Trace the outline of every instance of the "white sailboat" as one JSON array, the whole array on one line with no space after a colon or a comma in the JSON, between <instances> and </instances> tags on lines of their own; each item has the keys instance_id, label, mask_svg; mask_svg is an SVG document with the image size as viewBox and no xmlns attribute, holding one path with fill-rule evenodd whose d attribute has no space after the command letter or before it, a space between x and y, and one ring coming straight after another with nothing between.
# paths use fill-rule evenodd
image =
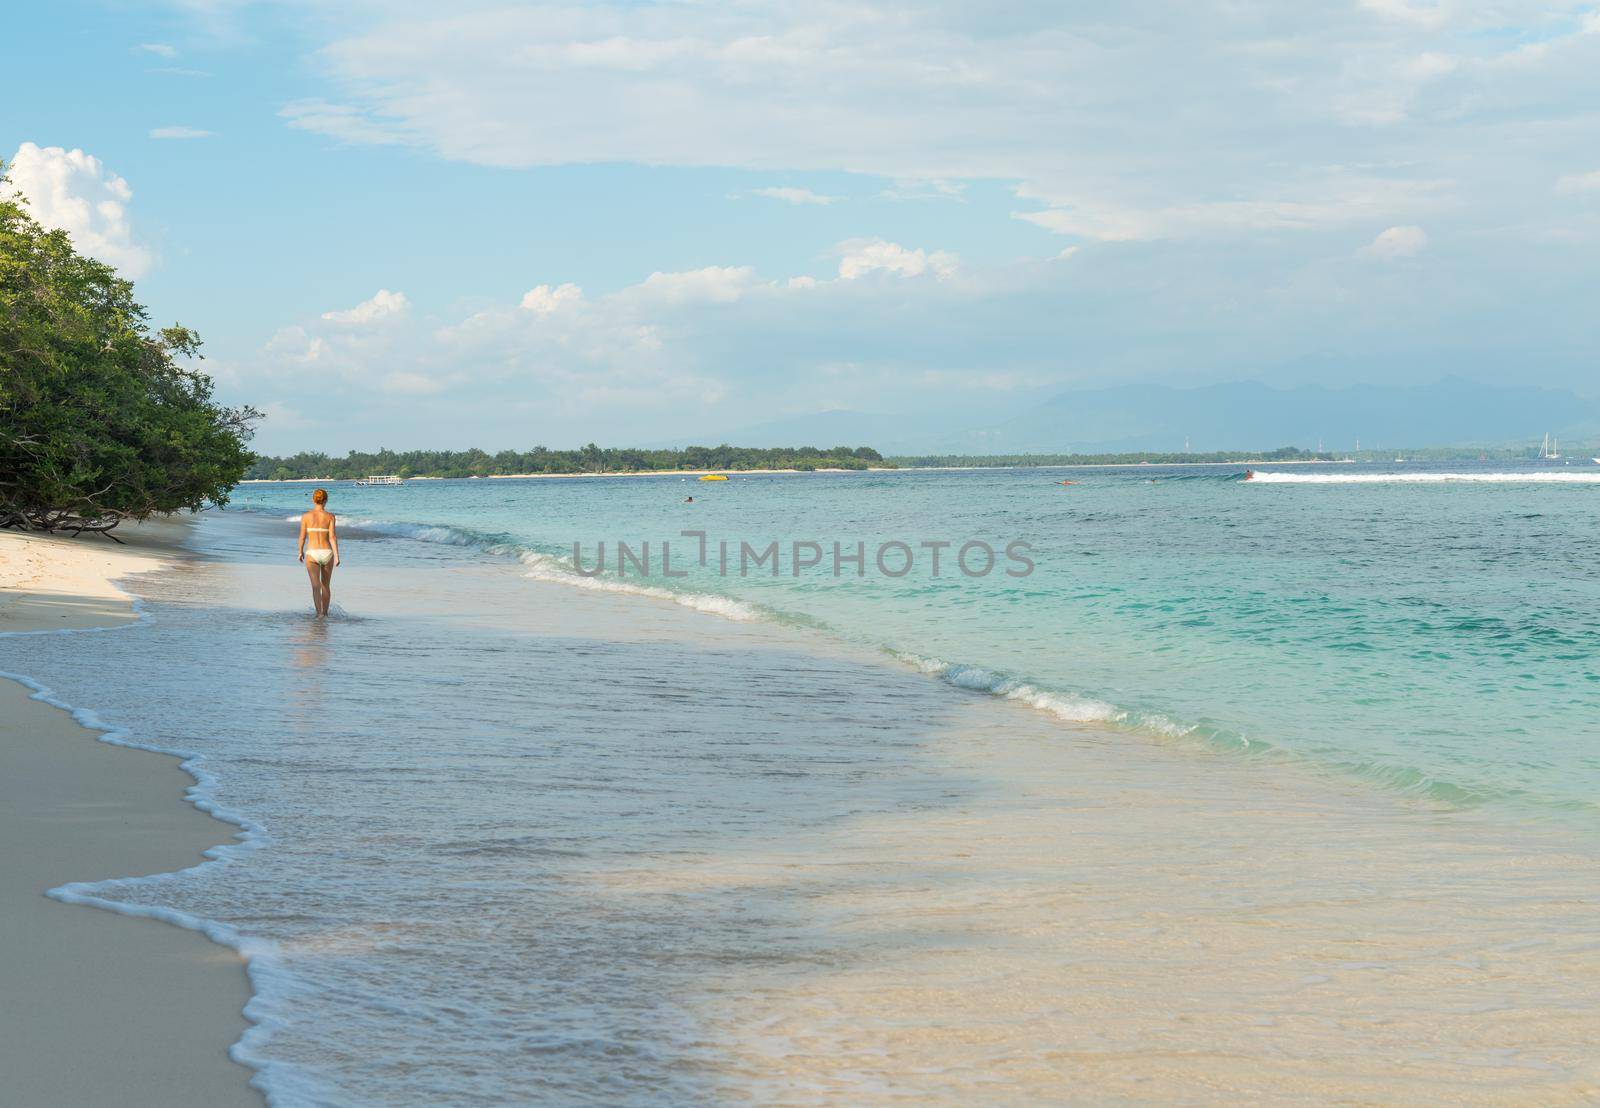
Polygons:
<instances>
[{"instance_id":1,"label":"white sailboat","mask_svg":"<svg viewBox=\"0 0 1600 1108\"><path fill-rule=\"evenodd\" d=\"M1560 459L1558 440L1553 440L1550 434L1546 432L1543 443L1540 456L1544 460L1555 460Z\"/></svg>"}]
</instances>

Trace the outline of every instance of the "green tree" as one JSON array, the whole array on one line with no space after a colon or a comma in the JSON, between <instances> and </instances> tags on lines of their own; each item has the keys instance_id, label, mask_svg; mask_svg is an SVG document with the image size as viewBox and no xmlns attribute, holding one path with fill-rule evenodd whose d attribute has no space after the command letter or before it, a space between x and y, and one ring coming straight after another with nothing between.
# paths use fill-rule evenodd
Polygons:
<instances>
[{"instance_id":1,"label":"green tree","mask_svg":"<svg viewBox=\"0 0 1600 1108\"><path fill-rule=\"evenodd\" d=\"M259 413L250 407L228 408L215 402L210 377L179 362L198 357L200 339L179 325L151 332L145 309L134 300L132 284L106 265L77 253L65 232L45 230L26 213L0 166L0 527L107 532L123 520L223 503L254 458L246 445Z\"/></svg>"}]
</instances>

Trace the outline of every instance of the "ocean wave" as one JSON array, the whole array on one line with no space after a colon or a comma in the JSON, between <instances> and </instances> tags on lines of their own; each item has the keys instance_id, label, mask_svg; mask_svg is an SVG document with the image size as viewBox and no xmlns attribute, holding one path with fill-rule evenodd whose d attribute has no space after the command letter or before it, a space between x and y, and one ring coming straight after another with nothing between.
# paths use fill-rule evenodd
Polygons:
<instances>
[{"instance_id":1,"label":"ocean wave","mask_svg":"<svg viewBox=\"0 0 1600 1108\"><path fill-rule=\"evenodd\" d=\"M1043 688L1031 682L975 665L949 662L902 651L893 651L894 656L924 674L935 677L956 688L983 693L1022 704L1066 722L1107 724L1141 731L1165 738L1202 737L1210 745L1241 749L1265 749L1265 745L1241 736L1232 736L1194 724L1179 722L1159 713L1141 712L1092 697Z\"/></svg>"},{"instance_id":2,"label":"ocean wave","mask_svg":"<svg viewBox=\"0 0 1600 1108\"><path fill-rule=\"evenodd\" d=\"M1250 479L1250 484L1423 484L1468 483L1512 484L1529 483L1572 484L1600 484L1600 466L1592 470L1569 472L1432 472L1376 474L1366 473L1293 473L1256 471Z\"/></svg>"},{"instance_id":3,"label":"ocean wave","mask_svg":"<svg viewBox=\"0 0 1600 1108\"><path fill-rule=\"evenodd\" d=\"M782 621L781 614L735 598L702 592L682 591L600 576L587 576L577 573L569 557L537 550L502 534L488 534L444 525L352 518L345 526L384 535L479 550L487 554L517 558L527 570L527 577L564 586L666 601L737 622ZM1201 736L1213 747L1250 751L1266 745L1249 739L1175 721L1164 715L1124 709L1103 700L1052 690L975 665L949 662L893 650L895 656L924 673L959 688L986 693L1041 711L1064 722L1107 724L1139 730L1165 739ZM1225 479L1238 479L1238 475L1225 475Z\"/></svg>"},{"instance_id":4,"label":"ocean wave","mask_svg":"<svg viewBox=\"0 0 1600 1108\"><path fill-rule=\"evenodd\" d=\"M1091 724L1144 735L1157 740L1183 742L1214 751L1307 762L1306 758L1276 744L1206 724L1181 721L1163 713L1121 706L1093 696L1047 688L1033 681L974 664L952 662L886 646L891 657L953 687L1013 702L1068 724ZM691 609L735 621L803 622L754 604L719 595L684 591L576 573L569 557L541 552L502 534L488 534L442 525L353 518L346 525L376 534L478 550L491 555L515 558L527 569L526 577L569 587L669 601ZM1307 763L1411 797L1458 806L1473 806L1495 798L1401 764L1343 760L1331 751ZM1377 482L1399 480L1497 479L1507 482L1534 479L1585 479L1600 484L1600 474L1562 474L1256 474L1252 479L1293 483ZM1188 479L1241 481L1243 473L1194 475Z\"/></svg>"},{"instance_id":5,"label":"ocean wave","mask_svg":"<svg viewBox=\"0 0 1600 1108\"><path fill-rule=\"evenodd\" d=\"M568 557L546 553L519 542L507 535L485 533L443 525L356 518L345 522L346 532L356 530L425 542L475 549L490 555L515 558L527 568L526 577L574 588L639 596L673 602L690 609L716 615L739 623L777 617L755 605L715 594L681 591L598 576L585 576L577 572Z\"/></svg>"},{"instance_id":6,"label":"ocean wave","mask_svg":"<svg viewBox=\"0 0 1600 1108\"><path fill-rule=\"evenodd\" d=\"M1473 807L1497 800L1519 799L1534 801L1555 809L1593 811L1597 806L1583 802L1558 802L1512 790L1496 793L1473 789L1404 764L1382 761L1348 760L1331 751L1312 758L1285 747L1204 725L1177 721L1163 714L1124 708L1097 698L1044 689L1035 684L979 666L950 662L902 651L890 651L894 657L922 673L961 689L1015 702L1065 722L1096 724L1150 736L1160 740L1194 743L1206 749L1288 761L1379 786L1382 790L1452 807Z\"/></svg>"},{"instance_id":7,"label":"ocean wave","mask_svg":"<svg viewBox=\"0 0 1600 1108\"><path fill-rule=\"evenodd\" d=\"M611 578L579 575L568 558L525 549L517 555L528 570L527 576L534 579L596 591L619 593L670 601L694 610L716 615L738 622L754 621L775 616L754 605L727 597L705 593L683 592Z\"/></svg>"}]
</instances>

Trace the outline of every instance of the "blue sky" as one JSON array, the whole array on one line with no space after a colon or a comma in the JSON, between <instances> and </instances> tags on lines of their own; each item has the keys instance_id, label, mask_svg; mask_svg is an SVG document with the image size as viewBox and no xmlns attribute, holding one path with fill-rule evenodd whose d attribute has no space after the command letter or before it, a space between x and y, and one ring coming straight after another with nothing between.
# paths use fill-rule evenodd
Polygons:
<instances>
[{"instance_id":1,"label":"blue sky","mask_svg":"<svg viewBox=\"0 0 1600 1108\"><path fill-rule=\"evenodd\" d=\"M132 275L155 318L198 328L223 396L267 408L260 449L615 443L713 437L764 421L831 409L902 413L911 423L1004 417L1066 390L1128 382L1419 383L1446 376L1546 384L1594 395L1600 282L1600 13L1588 5L1351 0L1343 3L859 3L351 4L181 2L36 4L12 14L5 59L11 95L0 106L0 151L39 216Z\"/></svg>"}]
</instances>

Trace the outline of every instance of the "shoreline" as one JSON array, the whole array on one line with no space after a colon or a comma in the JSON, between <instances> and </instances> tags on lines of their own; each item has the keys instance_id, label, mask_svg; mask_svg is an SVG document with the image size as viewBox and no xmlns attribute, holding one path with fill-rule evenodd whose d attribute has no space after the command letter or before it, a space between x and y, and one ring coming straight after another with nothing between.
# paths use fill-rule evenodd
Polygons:
<instances>
[{"instance_id":1,"label":"shoreline","mask_svg":"<svg viewBox=\"0 0 1600 1108\"><path fill-rule=\"evenodd\" d=\"M630 477L654 477L720 475L781 475L815 473L835 473L898 472L896 467L869 467L860 470L831 467L818 467L811 470L789 469L688 469L606 472L494 474L453 478L424 476L402 478L406 483L411 481L545 479L580 479ZM287 484L350 483L362 478L316 477L312 478L266 479L246 479L241 481L240 485L269 484Z\"/></svg>"},{"instance_id":2,"label":"shoreline","mask_svg":"<svg viewBox=\"0 0 1600 1108\"><path fill-rule=\"evenodd\" d=\"M1284 763L1272 766L1054 718L1023 702L995 699L888 664L872 650L775 623L722 621L669 601L528 579L520 566L486 558L377 567L377 548L346 571L344 593L367 621L340 629L348 637L400 620L416 604L458 623L435 646L496 628L535 653L546 690L521 690L515 719L570 715L556 733L596 726L597 752L523 781L503 819L564 795L537 789L579 774L585 827L604 826L608 787L620 787L634 812L642 778L610 767L659 734L682 776L647 754L636 768L652 783L690 779L704 786L715 759L753 755L757 781L781 765L783 784L712 841L702 837L730 796L713 785L657 807L694 814L691 840L640 851L632 838L573 862L542 862L581 892L584 910L607 904L621 917L649 919L701 895L685 926L725 938L702 989L672 995L699 1020L694 1041L715 1044L718 1069L759 1073L780 1099L877 1102L864 1087L927 1103L972 1103L985 1090L1021 1102L1047 1101L1070 1083L1084 1100L1176 1103L1446 1101L1465 1104L1584 1103L1598 1087L1595 1065L1568 1045L1591 1040L1588 853L1559 829L1505 826L1489 814L1391 794ZM595 663L538 642L605 643L612 666L605 714L565 694ZM862 752L876 772L794 793L807 768ZM662 699L659 689L703 668L694 659L718 663L719 695ZM808 957L804 973L777 957L752 922L767 914ZM845 701L850 720L785 728L794 704ZM521 850L515 880L543 890L541 911L561 902ZM689 950L684 932L666 931L658 944L641 931L630 950ZM299 604L299 583L271 570L269 594ZM510 845L540 828L510 822L497 829ZM559 822L555 858L569 858L571 827ZM427 886L462 875L456 853ZM896 793L896 783L921 778L934 790ZM427 828L454 849L462 834Z\"/></svg>"},{"instance_id":3,"label":"shoreline","mask_svg":"<svg viewBox=\"0 0 1600 1108\"><path fill-rule=\"evenodd\" d=\"M0 1099L9 1105L144 1103L170 1105L261 1105L248 1070L227 1053L250 1025L242 1013L252 994L240 955L194 931L56 899L45 892L82 882L169 872L202 863L204 852L230 839L238 829L206 814L185 800L195 781L177 757L110 743L16 678L27 671L27 651L5 648L31 635L114 629L138 622L135 601L113 583L130 574L159 570L179 557L182 522L158 522L125 529L123 547L96 536L72 537L0 532L0 671L8 671L0 682L0 838L9 845L0 872L0 1062Z\"/></svg>"},{"instance_id":4,"label":"shoreline","mask_svg":"<svg viewBox=\"0 0 1600 1108\"><path fill-rule=\"evenodd\" d=\"M686 469L606 472L489 474L475 478L482 480L573 479L690 476L717 474L730 476L875 473L880 474L942 472L968 472L1055 469L1199 468L1225 466L1337 466L1363 464L1393 464L1376 462L1363 463L1355 459L1267 459L1243 457L1224 461L1192 462L1137 462L1041 463L1020 465L868 466L864 470L822 466L811 470L766 468L758 469ZM274 485L351 483L361 478L313 477L281 479L244 479L240 485ZM453 477L419 476L402 479L407 483L417 481L470 480L474 477Z\"/></svg>"},{"instance_id":5,"label":"shoreline","mask_svg":"<svg viewBox=\"0 0 1600 1108\"><path fill-rule=\"evenodd\" d=\"M692 1017L712 1075L751 1074L794 1099L838 1100L874 1087L929 1103L970 1103L981 1090L1044 1101L1069 1084L1089 1099L1227 1103L1256 1099L1319 1103L1413 1099L1471 1104L1588 1102L1600 1076L1569 1044L1591 1040L1588 854L1555 828L1502 827L1481 813L1384 793L1286 765L1263 765L1072 722L912 672L864 648L775 623L722 621L669 601L529 579L522 566L495 558L438 559L411 539L374 541L338 580L352 614L327 624L251 619L262 645L290 647L291 670L342 689L328 722L346 741L336 764L280 797L314 816L375 770L429 766L430 819L373 828L406 835L417 887L439 895L396 919L360 906L308 922L272 915L258 938L302 954L288 976L262 978L278 1051L341 1029L339 999L364 982L381 999L405 964L362 954L371 937L426 932L430 967L446 956L493 975L508 949L543 951L488 1031L460 1025L450 1041L401 1013L332 1072L353 1102L407 1057L528 1082L497 1087L505 1100L552 1080L595 1072L587 1035L520 1065L487 1035L544 1036L550 982L613 980L610 950L629 949L627 1003L659 994ZM412 721L439 697L365 688L384 674L363 667L399 628L433 660L415 675L446 697L476 679L514 695L510 720L537 719L580 742L548 741L518 725L502 736L518 757L471 763L496 727L455 745L442 764L430 743L397 749L391 727L368 722L373 697ZM259 613L304 612L303 583L290 567L261 559L281 524L219 515L197 524L196 548L244 555L205 563L207 573L155 577L145 594L179 603L164 632L221 602ZM219 723L239 705L197 705L187 736L221 769L253 752ZM509 932L484 943L472 880L532 893L493 921ZM686 838L640 837L637 819L606 820L606 798L634 813L643 783L661 792L650 809ZM467 1011L486 976L437 979L419 969L429 1002ZM289 768L317 746L319 730L290 716L267 748ZM162 671L99 641L128 694ZM605 710L570 696L599 660L612 663ZM234 618L200 619L212 657L249 632ZM709 663L723 679L717 696L661 696ZM848 704L833 726L794 725L795 704ZM334 840L302 842L306 858L337 859L347 820L326 825ZM741 820L716 824L732 799L727 779L753 786ZM265 896L308 895L305 872L280 872ZM527 768L484 816L482 786ZM269 686L241 718L277 719ZM516 658L538 663L541 682L499 682L498 674L527 672ZM682 1044L652 1022L649 1043L668 1056ZM444 805L451 779L471 787L471 805ZM774 942L806 952L805 970L775 954ZM600 925L623 929L598 946L583 938ZM337 879L369 874L364 852ZM683 977L680 958L711 958ZM387 799L358 813L382 821Z\"/></svg>"}]
</instances>

